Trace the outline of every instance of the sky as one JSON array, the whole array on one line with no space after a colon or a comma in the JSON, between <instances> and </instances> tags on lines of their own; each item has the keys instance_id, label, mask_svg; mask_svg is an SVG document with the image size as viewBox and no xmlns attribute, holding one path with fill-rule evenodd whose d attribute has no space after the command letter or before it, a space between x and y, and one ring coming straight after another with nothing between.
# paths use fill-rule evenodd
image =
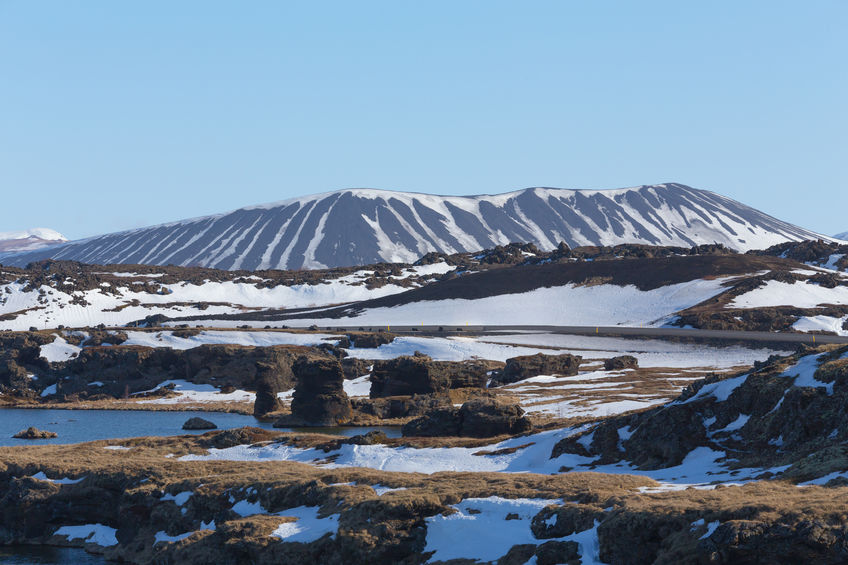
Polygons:
<instances>
[{"instance_id":1,"label":"sky","mask_svg":"<svg viewBox=\"0 0 848 565\"><path fill-rule=\"evenodd\" d=\"M535 186L604 189L674 181L718 192L785 220L828 235L848 229L848 64L848 2L843 0L666 2L654 1L409 1L309 2L0 0L0 232L47 226L75 238L233 210L245 206L345 188L364 187L455 195L497 193Z\"/></svg>"}]
</instances>

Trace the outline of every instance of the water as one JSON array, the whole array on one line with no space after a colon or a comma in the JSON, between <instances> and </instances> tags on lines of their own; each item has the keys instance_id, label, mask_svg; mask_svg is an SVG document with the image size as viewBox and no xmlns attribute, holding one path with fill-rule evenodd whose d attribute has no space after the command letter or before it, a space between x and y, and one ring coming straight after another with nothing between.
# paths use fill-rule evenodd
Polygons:
<instances>
[{"instance_id":1,"label":"water","mask_svg":"<svg viewBox=\"0 0 848 565\"><path fill-rule=\"evenodd\" d=\"M384 431L389 437L400 437L399 427L348 427L326 428L273 428L270 422L262 422L248 415L214 412L181 411L99 410L28 409L14 408L0 408L0 446L65 444L107 439L116 439L146 436L166 436L203 433L208 430L192 431L182 430L182 426L190 417L200 417L213 422L221 429L251 426L272 430L324 433L351 436L374 430ZM10 436L31 426L58 433L58 438L34 440L15 439Z\"/></svg>"},{"instance_id":2,"label":"water","mask_svg":"<svg viewBox=\"0 0 848 565\"><path fill-rule=\"evenodd\" d=\"M43 564L60 565L104 565L108 563L102 556L86 553L83 549L73 548L62 548L43 546L33 546L20 545L16 546L0 546L0 562L4 565L39 565Z\"/></svg>"}]
</instances>

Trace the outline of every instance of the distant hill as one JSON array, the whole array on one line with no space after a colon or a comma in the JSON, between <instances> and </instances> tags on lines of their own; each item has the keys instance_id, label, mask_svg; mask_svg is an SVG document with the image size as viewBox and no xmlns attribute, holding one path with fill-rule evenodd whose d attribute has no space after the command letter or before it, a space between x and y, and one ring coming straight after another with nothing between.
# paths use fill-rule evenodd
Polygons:
<instances>
[{"instance_id":1,"label":"distant hill","mask_svg":"<svg viewBox=\"0 0 848 565\"><path fill-rule=\"evenodd\" d=\"M533 243L543 250L553 250L562 240L570 246L632 244L685 246L717 243L743 251L789 241L828 238L777 219L716 193L673 183L613 190L572 190L549 188L531 188L503 194L459 197L365 189L351 189L240 209L229 213L100 236L40 251L0 258L4 264L23 266L32 261L51 258L103 264L136 264L198 266L234 270L321 268L370 264L377 262L410 262L430 251L453 253L482 249L513 242Z\"/></svg>"},{"instance_id":2,"label":"distant hill","mask_svg":"<svg viewBox=\"0 0 848 565\"><path fill-rule=\"evenodd\" d=\"M35 228L31 230L7 232L0 232L0 253L15 253L35 250L57 245L68 241L63 235L53 230L45 228Z\"/></svg>"},{"instance_id":3,"label":"distant hill","mask_svg":"<svg viewBox=\"0 0 848 565\"><path fill-rule=\"evenodd\" d=\"M833 236L837 239L848 241L848 231L847 231L835 235Z\"/></svg>"}]
</instances>

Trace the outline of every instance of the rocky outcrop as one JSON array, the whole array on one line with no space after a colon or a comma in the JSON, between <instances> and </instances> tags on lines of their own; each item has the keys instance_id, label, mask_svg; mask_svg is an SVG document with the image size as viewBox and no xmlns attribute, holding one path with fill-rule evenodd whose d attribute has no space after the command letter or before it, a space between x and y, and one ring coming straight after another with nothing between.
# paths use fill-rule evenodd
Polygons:
<instances>
[{"instance_id":1,"label":"rocky outcrop","mask_svg":"<svg viewBox=\"0 0 848 565\"><path fill-rule=\"evenodd\" d=\"M223 344L207 344L185 351L185 376L193 382L219 385L225 383L241 389L254 389L258 375L264 378L273 376L274 386L281 390L288 390L294 387L294 378L291 371L291 365L298 356L306 353L306 348L297 348L289 346L278 346L258 347Z\"/></svg>"},{"instance_id":2,"label":"rocky outcrop","mask_svg":"<svg viewBox=\"0 0 848 565\"><path fill-rule=\"evenodd\" d=\"M6 370L6 380L17 393L31 389L31 397L48 386L55 385L55 398L59 400L86 399L101 395L105 397L122 398L135 393L150 390L166 380L183 379L200 384L210 384L223 390L228 389L256 390L259 394L257 412L260 415L280 409L275 394L294 388L294 377L291 370L291 363L300 356L320 357L325 355L313 348L286 345L263 347L228 345L205 345L184 351L175 349L120 345L84 347L76 358L50 366L42 359L37 370L39 378L34 382L27 378L27 369L19 363L33 366L28 360L38 353L40 345L30 345L21 350L11 348L5 353L15 357L4 364L4 353L0 351L0 388L3 384L3 371ZM91 382L98 382L98 387L90 387Z\"/></svg>"},{"instance_id":3,"label":"rocky outcrop","mask_svg":"<svg viewBox=\"0 0 848 565\"><path fill-rule=\"evenodd\" d=\"M185 378L183 352L165 348L154 348L139 346L102 346L82 349L77 357L63 364L55 373L57 395L66 397L80 393L87 394L90 390L87 384L95 380L102 383L97 392L119 398L127 394L151 389L166 379Z\"/></svg>"},{"instance_id":4,"label":"rocky outcrop","mask_svg":"<svg viewBox=\"0 0 848 565\"><path fill-rule=\"evenodd\" d=\"M25 430L22 430L12 436L13 438L20 439L49 439L58 437L58 434L55 432L43 430L34 427L30 427Z\"/></svg>"},{"instance_id":5,"label":"rocky outcrop","mask_svg":"<svg viewBox=\"0 0 848 565\"><path fill-rule=\"evenodd\" d=\"M420 417L416 418L405 424L402 428L402 435L405 437L414 437L418 436L431 437L439 437L462 436L462 423L459 409L452 406L448 406L435 409Z\"/></svg>"},{"instance_id":6,"label":"rocky outcrop","mask_svg":"<svg viewBox=\"0 0 848 565\"><path fill-rule=\"evenodd\" d=\"M198 417L192 417L183 424L182 429L187 430L208 430L217 429L217 425L208 420Z\"/></svg>"},{"instance_id":7,"label":"rocky outcrop","mask_svg":"<svg viewBox=\"0 0 848 565\"><path fill-rule=\"evenodd\" d=\"M267 414L281 410L283 407L283 402L278 398L278 393L290 390L285 386L291 381L280 374L280 367L282 366L264 362L257 362L257 374L255 382L256 395L255 399L253 412L255 417L260 418L264 418ZM291 370L286 366L287 372L291 374Z\"/></svg>"},{"instance_id":8,"label":"rocky outcrop","mask_svg":"<svg viewBox=\"0 0 848 565\"><path fill-rule=\"evenodd\" d=\"M376 348L393 342L396 336L394 334L387 332L375 332L373 333L362 333L352 334L348 336L354 347L359 348Z\"/></svg>"},{"instance_id":9,"label":"rocky outcrop","mask_svg":"<svg viewBox=\"0 0 848 565\"><path fill-rule=\"evenodd\" d=\"M374 398L394 396L438 393L457 388L486 388L489 368L486 363L474 361L458 362L433 361L429 356L403 356L391 360L375 361L371 375L371 389L370 396Z\"/></svg>"},{"instance_id":10,"label":"rocky outcrop","mask_svg":"<svg viewBox=\"0 0 848 565\"><path fill-rule=\"evenodd\" d=\"M532 430L532 424L524 415L524 411L517 405L503 404L490 398L472 400L463 404L460 408L450 407L439 408L411 421L402 427L403 436L450 436L489 437L520 434Z\"/></svg>"},{"instance_id":11,"label":"rocky outcrop","mask_svg":"<svg viewBox=\"0 0 848 565\"><path fill-rule=\"evenodd\" d=\"M344 377L347 380L351 380L367 374L369 373L369 367L374 363L368 360L350 357L347 357L341 360Z\"/></svg>"},{"instance_id":12,"label":"rocky outcrop","mask_svg":"<svg viewBox=\"0 0 848 565\"><path fill-rule=\"evenodd\" d=\"M117 331L107 331L96 329L92 330L86 330L90 337L82 339L81 343L88 347L104 346L113 345L118 345L122 344L128 340L128 336L125 332Z\"/></svg>"},{"instance_id":13,"label":"rocky outcrop","mask_svg":"<svg viewBox=\"0 0 848 565\"><path fill-rule=\"evenodd\" d=\"M629 355L623 355L604 360L604 369L608 371L616 370L633 369L638 368L638 361L636 357Z\"/></svg>"},{"instance_id":14,"label":"rocky outcrop","mask_svg":"<svg viewBox=\"0 0 848 565\"><path fill-rule=\"evenodd\" d=\"M353 415L350 401L343 387L343 372L338 359L309 359L304 357L298 360L292 368L296 378L296 385L291 404L292 418L278 420L274 425L287 426L299 423L303 425L332 426L348 423Z\"/></svg>"},{"instance_id":15,"label":"rocky outcrop","mask_svg":"<svg viewBox=\"0 0 848 565\"><path fill-rule=\"evenodd\" d=\"M515 357L507 360L503 370L495 373L492 378L492 383L501 385L513 383L524 379L542 375L549 375L572 376L577 374L582 357L569 354L549 355L539 353L535 355Z\"/></svg>"},{"instance_id":16,"label":"rocky outcrop","mask_svg":"<svg viewBox=\"0 0 848 565\"><path fill-rule=\"evenodd\" d=\"M40 357L40 347L56 340L54 335L28 332L0 332L0 392L25 397L33 397L38 396L36 386L28 376L34 373L42 373L47 370L48 364L46 360Z\"/></svg>"},{"instance_id":17,"label":"rocky outcrop","mask_svg":"<svg viewBox=\"0 0 848 565\"><path fill-rule=\"evenodd\" d=\"M354 411L359 415L381 419L403 419L422 416L437 409L452 407L451 399L446 394L426 394L421 395L380 398L356 398L351 400Z\"/></svg>"}]
</instances>

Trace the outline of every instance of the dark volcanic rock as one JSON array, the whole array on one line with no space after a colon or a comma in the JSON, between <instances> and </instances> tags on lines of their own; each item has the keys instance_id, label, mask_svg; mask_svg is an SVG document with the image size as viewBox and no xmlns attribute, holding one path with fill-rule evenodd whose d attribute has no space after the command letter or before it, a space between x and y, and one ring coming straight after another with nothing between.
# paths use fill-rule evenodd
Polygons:
<instances>
[{"instance_id":1,"label":"dark volcanic rock","mask_svg":"<svg viewBox=\"0 0 848 565\"><path fill-rule=\"evenodd\" d=\"M463 404L459 411L462 424L461 435L473 437L489 437L507 434L511 435L527 432L533 427L530 422L524 415L524 411L516 404L504 404L488 398L470 400Z\"/></svg>"},{"instance_id":2,"label":"dark volcanic rock","mask_svg":"<svg viewBox=\"0 0 848 565\"><path fill-rule=\"evenodd\" d=\"M373 362L363 359L348 357L341 360L344 378L347 380L351 380L359 377L368 374L369 368L373 363Z\"/></svg>"},{"instance_id":3,"label":"dark volcanic rock","mask_svg":"<svg viewBox=\"0 0 848 565\"><path fill-rule=\"evenodd\" d=\"M32 373L41 374L49 368L46 360L40 357L40 349L42 345L51 343L55 340L55 336L36 333L22 332L11 332L9 333L0 333L0 392L14 394L26 397L36 396L36 390L31 387L32 381L27 376Z\"/></svg>"},{"instance_id":4,"label":"dark volcanic rock","mask_svg":"<svg viewBox=\"0 0 848 565\"><path fill-rule=\"evenodd\" d=\"M131 393L150 389L165 380L185 377L185 372L182 352L166 348L154 348L139 346L122 346L84 348L76 358L65 363L59 374L63 377L57 381L57 395L65 396L90 390L87 386L89 382L97 380L105 384L98 391L117 397L123 396L125 392Z\"/></svg>"},{"instance_id":5,"label":"dark volcanic rock","mask_svg":"<svg viewBox=\"0 0 848 565\"><path fill-rule=\"evenodd\" d=\"M406 418L422 416L434 410L453 407L449 396L442 394L428 394L426 395L415 395L411 397L363 398L352 399L352 406L357 413L382 419Z\"/></svg>"},{"instance_id":6,"label":"dark volcanic rock","mask_svg":"<svg viewBox=\"0 0 848 565\"><path fill-rule=\"evenodd\" d=\"M541 375L553 375L572 376L577 374L582 357L569 354L553 355L539 354L529 356L523 356L507 359L505 368L493 376L493 383L506 384Z\"/></svg>"},{"instance_id":7,"label":"dark volcanic rock","mask_svg":"<svg viewBox=\"0 0 848 565\"><path fill-rule=\"evenodd\" d=\"M224 344L207 344L185 351L185 373L187 378L197 383L220 384L224 382L241 389L253 389L255 381L260 374L265 378L273 375L275 381L273 385L280 390L288 390L294 387L294 380L290 366L296 358L292 347L284 346L254 347Z\"/></svg>"},{"instance_id":8,"label":"dark volcanic rock","mask_svg":"<svg viewBox=\"0 0 848 565\"><path fill-rule=\"evenodd\" d=\"M259 362L257 365L258 374L255 381L256 393L253 412L255 417L260 418L265 416L266 414L280 410L283 406L277 394L289 389L284 388L288 379L281 377L277 367L269 363Z\"/></svg>"},{"instance_id":9,"label":"dark volcanic rock","mask_svg":"<svg viewBox=\"0 0 848 565\"><path fill-rule=\"evenodd\" d=\"M532 519L531 530L534 536L539 539L550 539L563 537L592 528L596 520L601 521L605 514L603 510L581 505L565 505L563 506L550 506L543 509Z\"/></svg>"},{"instance_id":10,"label":"dark volcanic rock","mask_svg":"<svg viewBox=\"0 0 848 565\"><path fill-rule=\"evenodd\" d=\"M485 363L473 361L455 362L434 361L428 356L402 356L392 360L375 361L372 372L370 397L374 398L394 396L437 393L456 388L485 388L488 377L488 367Z\"/></svg>"},{"instance_id":11,"label":"dark volcanic rock","mask_svg":"<svg viewBox=\"0 0 848 565\"><path fill-rule=\"evenodd\" d=\"M30 427L25 430L20 431L12 436L13 438L22 439L46 439L59 437L56 432L41 430L34 427Z\"/></svg>"},{"instance_id":12,"label":"dark volcanic rock","mask_svg":"<svg viewBox=\"0 0 848 565\"><path fill-rule=\"evenodd\" d=\"M290 365L296 358L311 350L307 348L291 346L256 347L231 345L205 345L184 351L170 349L120 345L107 347L85 347L75 359L53 368L50 373L57 387L56 395L61 399L76 395L83 399L94 394L89 382L96 381L104 383L96 389L98 393L120 398L133 393L150 390L163 381L171 379L185 379L198 384L210 384L224 390L228 387L234 389L257 390L261 388L270 394L291 389L295 385ZM39 385L51 384L51 378L38 380ZM260 406L273 410L273 402L263 405L260 400ZM276 396L268 396L264 400L273 401Z\"/></svg>"},{"instance_id":13,"label":"dark volcanic rock","mask_svg":"<svg viewBox=\"0 0 848 565\"><path fill-rule=\"evenodd\" d=\"M790 564L802 563L833 564L848 562L848 534L843 526L835 527L826 523L812 520L806 520L793 524L770 524L765 522L752 520L735 520L720 524L712 534L698 543L697 551L705 558L705 562L720 564L751 563Z\"/></svg>"},{"instance_id":14,"label":"dark volcanic rock","mask_svg":"<svg viewBox=\"0 0 848 565\"><path fill-rule=\"evenodd\" d=\"M405 437L415 437L420 436L429 437L452 436L460 436L462 432L462 422L459 410L452 406L448 407L438 408L428 413L405 424L402 429L402 435Z\"/></svg>"},{"instance_id":15,"label":"dark volcanic rock","mask_svg":"<svg viewBox=\"0 0 848 565\"><path fill-rule=\"evenodd\" d=\"M183 424L182 429L187 430L206 430L217 429L217 425L212 422L199 417L192 417Z\"/></svg>"},{"instance_id":16,"label":"dark volcanic rock","mask_svg":"<svg viewBox=\"0 0 848 565\"><path fill-rule=\"evenodd\" d=\"M524 415L524 411L517 405L503 404L489 398L471 400L463 404L460 408L450 407L439 408L409 422L403 426L402 432L404 436L449 436L490 437L507 434L511 435L527 432L533 427L530 422Z\"/></svg>"},{"instance_id":17,"label":"dark volcanic rock","mask_svg":"<svg viewBox=\"0 0 848 565\"><path fill-rule=\"evenodd\" d=\"M376 333L353 334L348 337L352 342L354 347L359 348L375 348L393 342L396 336L388 332L374 332Z\"/></svg>"},{"instance_id":18,"label":"dark volcanic rock","mask_svg":"<svg viewBox=\"0 0 848 565\"><path fill-rule=\"evenodd\" d=\"M604 360L604 366L605 370L609 371L613 370L632 369L638 368L638 361L636 357L629 355L623 355Z\"/></svg>"},{"instance_id":19,"label":"dark volcanic rock","mask_svg":"<svg viewBox=\"0 0 848 565\"><path fill-rule=\"evenodd\" d=\"M297 382L291 403L292 419L308 425L331 426L348 423L352 417L351 403L343 388L343 372L338 359L315 359L301 358L292 366ZM292 424L288 422L282 425Z\"/></svg>"}]
</instances>

